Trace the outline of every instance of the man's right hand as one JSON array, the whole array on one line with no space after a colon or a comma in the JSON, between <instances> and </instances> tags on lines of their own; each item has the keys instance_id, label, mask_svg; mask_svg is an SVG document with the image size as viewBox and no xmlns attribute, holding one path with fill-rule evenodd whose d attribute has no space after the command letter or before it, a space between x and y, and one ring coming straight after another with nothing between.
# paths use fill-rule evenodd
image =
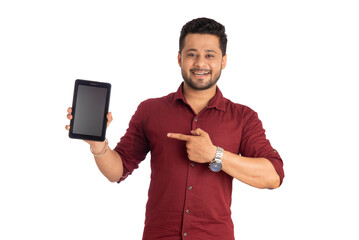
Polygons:
<instances>
[{"instance_id":1,"label":"man's right hand","mask_svg":"<svg viewBox=\"0 0 359 240\"><path fill-rule=\"evenodd\" d=\"M83 140L89 144L90 144L92 153L97 155L100 154L100 156L95 156L96 163L99 169L102 173L108 180L112 182L116 182L122 177L123 173L123 165L122 160L119 154L114 150L109 149L104 151L107 147L108 143L104 142L106 141L102 142ZM71 107L66 111L68 112L67 117L70 121L73 118L72 113L72 109ZM107 125L107 128L113 119L110 111L107 115L108 122ZM70 130L70 125L66 125L65 129Z\"/></svg>"},{"instance_id":2,"label":"man's right hand","mask_svg":"<svg viewBox=\"0 0 359 240\"><path fill-rule=\"evenodd\" d=\"M93 141L87 140L83 140L86 142L91 145L92 148L95 153L100 151L103 150L104 142ZM72 109L70 106L67 110L67 117L70 121L73 118L72 113ZM110 123L111 123L113 119L112 114L110 111L107 115L107 121L108 119L107 126L108 127ZM66 130L70 130L70 125L67 125L65 126Z\"/></svg>"}]
</instances>

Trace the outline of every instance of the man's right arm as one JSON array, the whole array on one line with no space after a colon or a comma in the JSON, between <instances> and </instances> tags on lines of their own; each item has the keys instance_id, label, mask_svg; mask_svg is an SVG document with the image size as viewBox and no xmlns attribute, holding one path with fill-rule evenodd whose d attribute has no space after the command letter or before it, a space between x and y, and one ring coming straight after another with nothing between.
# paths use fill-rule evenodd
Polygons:
<instances>
[{"instance_id":1,"label":"man's right arm","mask_svg":"<svg viewBox=\"0 0 359 240\"><path fill-rule=\"evenodd\" d=\"M108 147L106 142L95 142L91 144L90 144L92 151L94 155L100 155L102 156L94 156L94 158L98 167L101 172L108 180L112 182L116 182L122 177L123 173L123 165L122 160L119 154L115 151L108 148L104 154L100 154L104 152L107 147Z\"/></svg>"},{"instance_id":2,"label":"man's right arm","mask_svg":"<svg viewBox=\"0 0 359 240\"><path fill-rule=\"evenodd\" d=\"M94 154L94 158L98 167L101 172L109 181L113 182L117 182L122 177L123 173L123 165L122 160L120 156L116 151L112 150L108 147L108 143L106 141L102 142L84 140L89 144L93 154ZM72 118L72 109L68 107L68 113L67 117L70 121ZM108 126L112 120L112 115L110 111L107 116L108 122ZM69 130L70 126L66 124L66 129Z\"/></svg>"}]
</instances>

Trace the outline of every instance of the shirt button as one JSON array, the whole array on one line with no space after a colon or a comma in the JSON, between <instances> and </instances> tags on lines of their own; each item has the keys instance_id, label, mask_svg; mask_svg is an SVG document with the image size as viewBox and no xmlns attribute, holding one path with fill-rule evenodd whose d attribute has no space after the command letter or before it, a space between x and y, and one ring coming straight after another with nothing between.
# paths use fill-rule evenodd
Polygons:
<instances>
[{"instance_id":1,"label":"shirt button","mask_svg":"<svg viewBox=\"0 0 359 240\"><path fill-rule=\"evenodd\" d=\"M188 210L184 211L188 214L191 212Z\"/></svg>"},{"instance_id":2,"label":"shirt button","mask_svg":"<svg viewBox=\"0 0 359 240\"><path fill-rule=\"evenodd\" d=\"M198 120L198 118L193 119L195 120L196 123Z\"/></svg>"},{"instance_id":3,"label":"shirt button","mask_svg":"<svg viewBox=\"0 0 359 240\"><path fill-rule=\"evenodd\" d=\"M191 186L190 185L188 189L191 190L194 188Z\"/></svg>"},{"instance_id":4,"label":"shirt button","mask_svg":"<svg viewBox=\"0 0 359 240\"><path fill-rule=\"evenodd\" d=\"M191 163L190 166L193 167L195 166L194 163Z\"/></svg>"},{"instance_id":5,"label":"shirt button","mask_svg":"<svg viewBox=\"0 0 359 240\"><path fill-rule=\"evenodd\" d=\"M276 153L278 152L274 149L273 152Z\"/></svg>"},{"instance_id":6,"label":"shirt button","mask_svg":"<svg viewBox=\"0 0 359 240\"><path fill-rule=\"evenodd\" d=\"M184 233L183 236L186 237L189 235L186 233Z\"/></svg>"}]
</instances>

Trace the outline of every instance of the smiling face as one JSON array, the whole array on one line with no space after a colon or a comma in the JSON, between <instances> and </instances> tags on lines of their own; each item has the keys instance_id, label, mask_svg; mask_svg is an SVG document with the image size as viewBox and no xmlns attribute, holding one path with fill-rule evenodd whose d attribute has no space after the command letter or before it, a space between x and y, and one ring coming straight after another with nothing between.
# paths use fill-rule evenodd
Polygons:
<instances>
[{"instance_id":1,"label":"smiling face","mask_svg":"<svg viewBox=\"0 0 359 240\"><path fill-rule=\"evenodd\" d=\"M220 42L218 36L210 34L194 34L190 33L185 37L183 50L178 55L178 61L185 84L186 84L193 89L198 90L205 90L215 86L221 74L221 70L225 68L227 57L226 55L222 56L222 52L220 48Z\"/></svg>"}]
</instances>

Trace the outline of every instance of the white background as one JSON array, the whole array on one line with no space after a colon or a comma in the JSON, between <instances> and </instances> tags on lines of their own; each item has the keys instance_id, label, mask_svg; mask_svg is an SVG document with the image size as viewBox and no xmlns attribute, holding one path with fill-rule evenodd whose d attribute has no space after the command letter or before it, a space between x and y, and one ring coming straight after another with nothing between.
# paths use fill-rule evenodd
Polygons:
<instances>
[{"instance_id":1,"label":"white background","mask_svg":"<svg viewBox=\"0 0 359 240\"><path fill-rule=\"evenodd\" d=\"M225 25L228 36L228 64L219 82L219 86L227 98L249 106L258 112L273 146L278 150L284 160L286 177L282 186L276 190L257 190L234 180L232 212L236 239L347 239L359 239L358 149L359 119L358 103L359 57L359 9L357 1L325 1L313 0L291 1L135 1L68 1L12 1L0 2L0 102L1 106L0 197L0 239L141 239L150 173L148 157L126 181L118 185L109 183L98 170L86 143L69 139L64 126L68 123L65 112L72 102L74 80L78 78L108 82L112 84L111 110L114 118L107 135L112 149L124 133L138 104L147 98L163 96L176 91L182 80L177 62L178 40L181 27L191 19L204 16L213 18Z\"/></svg>"}]
</instances>

